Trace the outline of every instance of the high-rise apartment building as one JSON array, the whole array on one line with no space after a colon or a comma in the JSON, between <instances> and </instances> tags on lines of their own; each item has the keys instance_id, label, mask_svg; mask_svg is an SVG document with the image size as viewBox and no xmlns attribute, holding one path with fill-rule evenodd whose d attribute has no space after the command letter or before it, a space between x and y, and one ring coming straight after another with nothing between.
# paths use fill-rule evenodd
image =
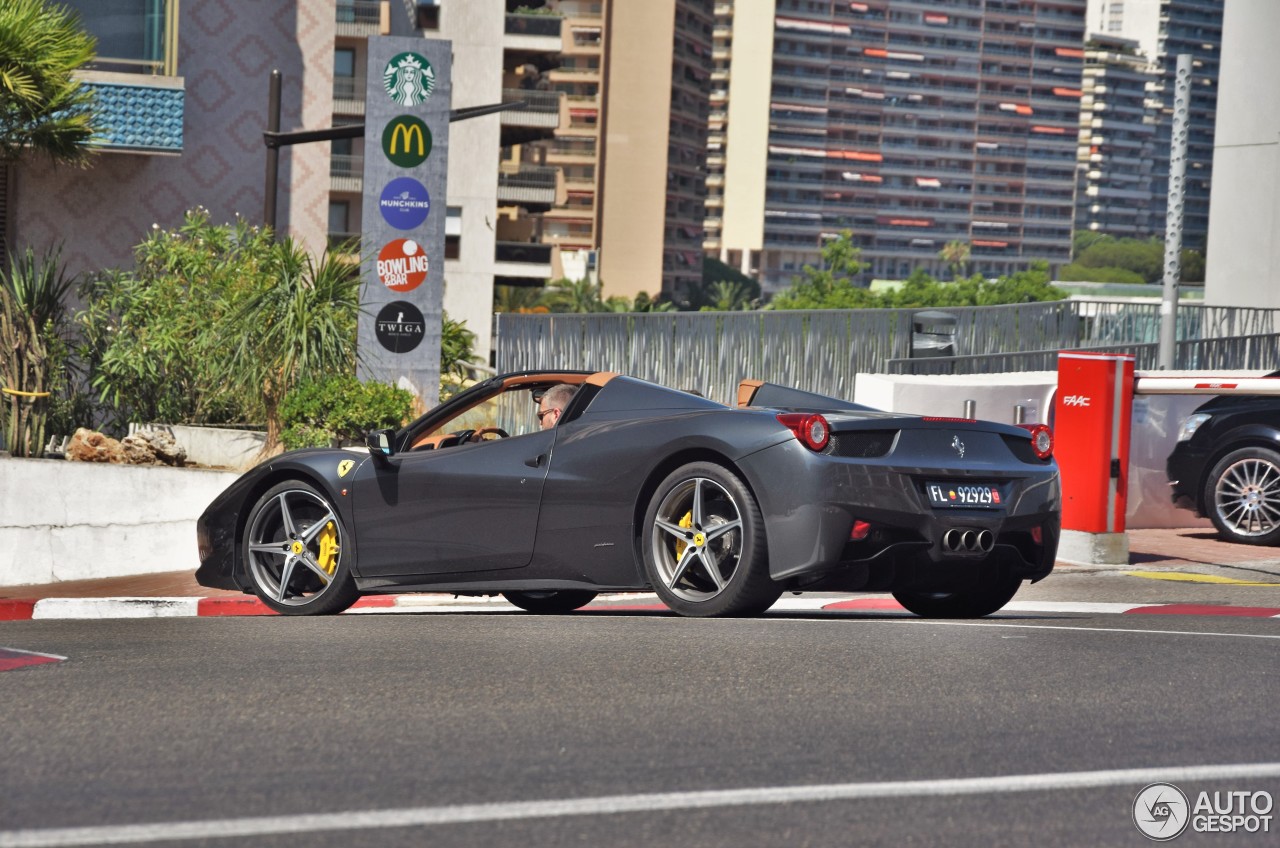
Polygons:
<instances>
[{"instance_id":1,"label":"high-rise apartment building","mask_svg":"<svg viewBox=\"0 0 1280 848\"><path fill-rule=\"evenodd\" d=\"M1070 258L1086 0L865 0L764 0L733 4L728 99L720 144L726 161L719 237L709 239L725 260L759 276L767 291L785 287L805 263L817 263L822 243L849 229L873 277L905 277L918 267L945 276L947 264L938 254L951 241L968 244L972 269L992 276L1024 268L1035 259L1062 264ZM763 211L757 224L732 219L735 159L739 154L756 169L751 177L764 183ZM756 66L770 65L770 85L760 88ZM763 158L758 135L768 133Z\"/></svg>"},{"instance_id":2,"label":"high-rise apartment building","mask_svg":"<svg viewBox=\"0 0 1280 848\"><path fill-rule=\"evenodd\" d=\"M1207 243L1210 187L1212 172L1224 0L1089 0L1088 29L1138 41L1155 66L1156 78L1150 92L1157 109L1152 165L1153 186L1152 236L1164 237L1170 149L1177 56L1184 53L1192 56L1192 72L1182 234L1184 247L1204 250Z\"/></svg>"},{"instance_id":3,"label":"high-rise apartment building","mask_svg":"<svg viewBox=\"0 0 1280 848\"><path fill-rule=\"evenodd\" d=\"M712 0L647 0L643 3L614 0L551 0L546 8L565 16L565 41L558 66L542 73L537 85L566 96L569 120L558 129L554 140L533 145L517 154L522 161L558 167L564 175L565 197L537 216L532 230L537 241L558 247L563 275L600 279L606 296L666 293L675 297L700 280L706 187L704 166L711 67Z\"/></svg>"},{"instance_id":4,"label":"high-rise apartment building","mask_svg":"<svg viewBox=\"0 0 1280 848\"><path fill-rule=\"evenodd\" d=\"M1095 33L1086 44L1082 91L1079 145L1079 164L1075 229L1101 232L1118 237L1147 238L1152 232L1154 142L1156 111L1148 97L1156 75L1136 41Z\"/></svg>"}]
</instances>

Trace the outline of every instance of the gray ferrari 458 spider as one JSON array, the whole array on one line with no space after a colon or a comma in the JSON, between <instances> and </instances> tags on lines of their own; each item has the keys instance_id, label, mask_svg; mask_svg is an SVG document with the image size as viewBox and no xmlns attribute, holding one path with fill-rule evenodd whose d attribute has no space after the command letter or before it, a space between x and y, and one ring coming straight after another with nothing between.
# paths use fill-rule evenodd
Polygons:
<instances>
[{"instance_id":1,"label":"gray ferrari 458 spider","mask_svg":"<svg viewBox=\"0 0 1280 848\"><path fill-rule=\"evenodd\" d=\"M842 400L756 381L743 381L733 408L692 393L610 373L547 370L494 376L447 401L400 430L373 431L365 449L309 449L286 453L247 472L213 502L198 522L201 585L252 592L281 614L340 613L363 594L421 591L502 595L527 611L567 613L604 592L654 591L673 611L693 616L758 614L786 591L889 591L906 608L923 616L970 617L991 614L1009 602L1023 580L1038 581L1053 568L1060 530L1060 484L1048 428L880 412ZM549 387L564 383L578 387L553 424L540 428L537 404Z\"/></svg>"}]
</instances>

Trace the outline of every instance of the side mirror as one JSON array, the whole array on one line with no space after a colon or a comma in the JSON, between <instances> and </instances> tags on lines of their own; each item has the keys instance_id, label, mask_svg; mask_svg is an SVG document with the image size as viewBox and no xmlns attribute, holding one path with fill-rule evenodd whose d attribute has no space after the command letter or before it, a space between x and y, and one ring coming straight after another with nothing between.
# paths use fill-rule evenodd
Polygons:
<instances>
[{"instance_id":1,"label":"side mirror","mask_svg":"<svg viewBox=\"0 0 1280 848\"><path fill-rule=\"evenodd\" d=\"M376 458L389 458L395 454L394 441L395 430L389 429L380 429L371 431L366 434L365 443L372 456Z\"/></svg>"}]
</instances>

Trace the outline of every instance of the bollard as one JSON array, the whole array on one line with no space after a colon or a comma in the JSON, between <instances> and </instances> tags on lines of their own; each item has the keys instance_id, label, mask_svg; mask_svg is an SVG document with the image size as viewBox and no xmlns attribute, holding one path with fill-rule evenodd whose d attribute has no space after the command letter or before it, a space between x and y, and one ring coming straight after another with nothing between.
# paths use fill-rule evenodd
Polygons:
<instances>
[{"instance_id":1,"label":"bollard","mask_svg":"<svg viewBox=\"0 0 1280 848\"><path fill-rule=\"evenodd\" d=\"M971 399L966 399L964 402L964 407L963 418L976 419L976 401Z\"/></svg>"}]
</instances>

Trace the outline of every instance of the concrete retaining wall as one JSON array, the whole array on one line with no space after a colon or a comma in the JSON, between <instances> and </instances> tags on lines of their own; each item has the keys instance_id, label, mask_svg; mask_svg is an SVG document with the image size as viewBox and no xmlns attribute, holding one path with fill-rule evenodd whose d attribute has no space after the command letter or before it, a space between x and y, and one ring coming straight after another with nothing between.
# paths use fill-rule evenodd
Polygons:
<instances>
[{"instance_id":1,"label":"concrete retaining wall","mask_svg":"<svg viewBox=\"0 0 1280 848\"><path fill-rule=\"evenodd\" d=\"M223 471L130 466L0 457L0 585L7 586L195 569L198 564L195 523L210 501L240 475Z\"/></svg>"}]
</instances>

